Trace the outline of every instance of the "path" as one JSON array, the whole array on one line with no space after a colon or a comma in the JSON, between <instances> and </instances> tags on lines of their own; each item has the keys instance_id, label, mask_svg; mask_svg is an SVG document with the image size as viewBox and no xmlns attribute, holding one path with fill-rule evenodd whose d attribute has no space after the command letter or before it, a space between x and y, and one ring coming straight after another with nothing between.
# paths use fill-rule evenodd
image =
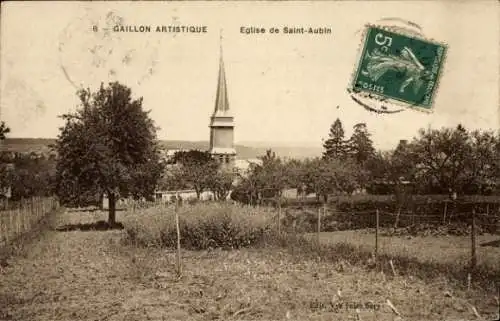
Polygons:
<instances>
[{"instance_id":1,"label":"path","mask_svg":"<svg viewBox=\"0 0 500 321\"><path fill-rule=\"evenodd\" d=\"M61 232L49 231L42 241L33 244L26 256L14 258L8 267L4 268L0 275L0 320L38 320L42 321L55 320L146 320L146 315L139 316L133 311L137 308L133 304L145 289L129 274L130 258L116 250L113 245L119 243L122 231L90 232ZM59 224L69 221L79 213L62 213L59 219Z\"/></svg>"}]
</instances>

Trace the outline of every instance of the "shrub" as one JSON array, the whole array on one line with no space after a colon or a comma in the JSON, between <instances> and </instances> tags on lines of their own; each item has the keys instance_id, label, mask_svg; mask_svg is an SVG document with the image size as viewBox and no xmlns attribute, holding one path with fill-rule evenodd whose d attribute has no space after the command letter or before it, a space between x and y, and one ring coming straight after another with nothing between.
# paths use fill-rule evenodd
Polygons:
<instances>
[{"instance_id":1,"label":"shrub","mask_svg":"<svg viewBox=\"0 0 500 321\"><path fill-rule=\"evenodd\" d=\"M214 248L232 249L254 245L263 241L272 232L275 225L272 212L265 209L258 209L223 203L199 203L183 206L178 209L181 245L184 249L195 250ZM143 246L157 246L176 247L177 241L177 235L173 207L165 208L148 209L139 215L126 227L128 239Z\"/></svg>"}]
</instances>

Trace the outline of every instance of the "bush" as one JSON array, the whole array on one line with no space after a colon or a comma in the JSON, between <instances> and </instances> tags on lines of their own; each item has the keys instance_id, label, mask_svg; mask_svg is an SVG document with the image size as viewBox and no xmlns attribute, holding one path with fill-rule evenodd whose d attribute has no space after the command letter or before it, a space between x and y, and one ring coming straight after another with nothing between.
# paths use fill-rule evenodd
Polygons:
<instances>
[{"instance_id":1,"label":"bush","mask_svg":"<svg viewBox=\"0 0 500 321\"><path fill-rule=\"evenodd\" d=\"M379 228L394 228L397 213L399 209L401 214L398 221L398 232L409 235L423 235L425 230L433 230L426 233L430 235L438 234L455 235L467 235L466 227L471 225L472 217L472 211L476 210L476 226L478 232L495 234L500 232L498 223L500 210L498 203L485 200L465 200L454 203L449 202L445 205L446 199L429 196L419 196L408 202L401 209L394 197L378 198L368 195L334 200L329 204L327 214L321 216L321 231L328 232L344 230L376 228L376 210L379 209ZM294 208L290 207L285 208L285 213L282 223L285 229L300 232L313 232L317 230L317 210L318 204L308 203L307 205ZM446 207L446 214L444 222L443 221L443 213Z\"/></svg>"},{"instance_id":2,"label":"bush","mask_svg":"<svg viewBox=\"0 0 500 321\"><path fill-rule=\"evenodd\" d=\"M274 230L273 215L271 211L222 203L199 203L197 204L183 206L179 208L179 223L181 238L181 245L184 249L195 250L200 250L212 248L234 249L254 245L263 241ZM136 220L126 227L128 239L137 244L145 246L154 246L177 247L177 235L173 208L157 208L147 210L137 216Z\"/></svg>"}]
</instances>

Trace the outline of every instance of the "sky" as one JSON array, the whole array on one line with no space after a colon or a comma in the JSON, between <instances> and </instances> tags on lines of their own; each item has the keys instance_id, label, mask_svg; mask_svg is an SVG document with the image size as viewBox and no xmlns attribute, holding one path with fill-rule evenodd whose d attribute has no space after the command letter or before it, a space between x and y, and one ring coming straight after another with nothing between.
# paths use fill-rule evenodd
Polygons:
<instances>
[{"instance_id":1,"label":"sky","mask_svg":"<svg viewBox=\"0 0 500 321\"><path fill-rule=\"evenodd\" d=\"M377 148L392 148L401 139L412 139L420 128L454 126L460 123L471 129L497 129L499 124L499 52L500 26L497 1L431 1L242 2L66 2L9 2L2 4L0 62L0 117L12 129L10 137L56 137L63 122L57 117L78 107L76 92L80 86L96 89L101 82L119 81L132 88L134 97L144 97L143 105L160 128L158 138L173 140L209 140L209 119L215 104L221 32L230 108L235 118L235 142L267 142L275 144L320 146L335 118L341 119L349 136L355 123L365 122ZM448 51L432 114L408 109L396 114L374 114L356 104L346 91L356 64L364 25L388 17L395 17L417 23L426 37L448 44ZM207 34L176 33L127 33L102 30L120 23L124 25L171 25L206 26ZM333 33L320 35L294 34L241 34L240 27L280 28L285 26L330 27Z\"/></svg>"}]
</instances>

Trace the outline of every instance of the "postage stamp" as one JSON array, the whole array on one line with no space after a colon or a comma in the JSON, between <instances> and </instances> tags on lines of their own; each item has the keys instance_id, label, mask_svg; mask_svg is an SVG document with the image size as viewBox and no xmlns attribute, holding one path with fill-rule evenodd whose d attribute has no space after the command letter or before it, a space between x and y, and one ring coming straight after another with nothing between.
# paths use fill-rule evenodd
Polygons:
<instances>
[{"instance_id":1,"label":"postage stamp","mask_svg":"<svg viewBox=\"0 0 500 321\"><path fill-rule=\"evenodd\" d=\"M357 63L348 91L354 94L360 94L364 97L403 107L407 107L424 111L431 111L443 67L447 49L446 45L420 37L415 34L407 33L379 26L367 25L364 31L360 58Z\"/></svg>"}]
</instances>

